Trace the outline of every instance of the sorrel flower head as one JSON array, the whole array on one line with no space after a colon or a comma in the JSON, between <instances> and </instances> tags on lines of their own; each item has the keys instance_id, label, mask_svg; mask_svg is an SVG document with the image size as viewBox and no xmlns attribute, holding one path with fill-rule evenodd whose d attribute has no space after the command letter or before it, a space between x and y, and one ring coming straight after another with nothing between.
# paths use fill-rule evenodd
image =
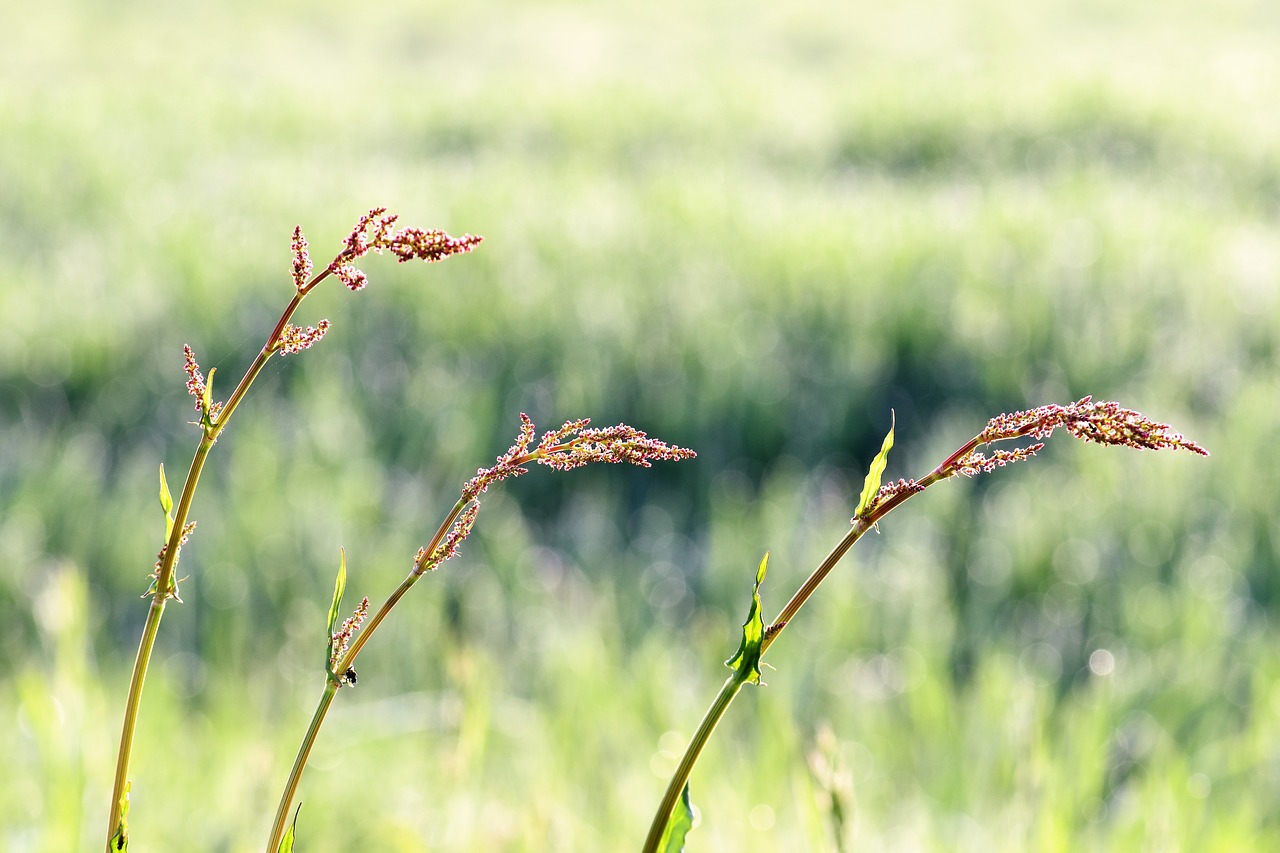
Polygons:
<instances>
[{"instance_id":1,"label":"sorrel flower head","mask_svg":"<svg viewBox=\"0 0 1280 853\"><path fill-rule=\"evenodd\" d=\"M368 281L366 275L354 265L355 261L372 251L378 253L389 251L402 263L416 259L429 263L439 261L456 254L469 253L483 240L481 236L466 234L455 238L444 231L436 229L427 230L411 227L393 231L398 215L386 213L386 208L378 207L361 216L344 242L344 247L329 265L326 271L338 277L346 287L354 291L362 289ZM305 255L305 240L301 238L300 229L295 229L294 272L295 284L299 281L299 269L310 262ZM304 284L298 290L306 289Z\"/></svg>"},{"instance_id":2,"label":"sorrel flower head","mask_svg":"<svg viewBox=\"0 0 1280 853\"><path fill-rule=\"evenodd\" d=\"M368 613L369 607L369 599L365 596L352 615L343 621L338 629L331 635L329 667L331 671L347 651L351 640L358 631ZM343 677L346 683L355 684L354 678L348 675Z\"/></svg>"},{"instance_id":3,"label":"sorrel flower head","mask_svg":"<svg viewBox=\"0 0 1280 853\"><path fill-rule=\"evenodd\" d=\"M189 345L184 344L185 370L188 377L186 384L187 391L196 399L195 411L203 411L205 399L208 393L208 387L204 376ZM208 414L211 419L216 417L222 407L222 403L210 403L210 408Z\"/></svg>"},{"instance_id":4,"label":"sorrel flower head","mask_svg":"<svg viewBox=\"0 0 1280 853\"><path fill-rule=\"evenodd\" d=\"M414 572L418 574L434 570L457 554L461 543L470 535L479 511L479 501L472 500L454 522L445 538L431 553L424 547L419 549L414 561Z\"/></svg>"},{"instance_id":5,"label":"sorrel flower head","mask_svg":"<svg viewBox=\"0 0 1280 853\"><path fill-rule=\"evenodd\" d=\"M1074 436L1084 441L1132 448L1141 450L1184 449L1208 457L1208 451L1171 429L1169 425L1158 423L1136 411L1124 408L1115 402L1094 402L1090 395L1066 406L1049 404L1031 410L999 415L991 420L979 438L983 444L1029 435L1037 439L1047 439L1058 427L1064 427Z\"/></svg>"},{"instance_id":6,"label":"sorrel flower head","mask_svg":"<svg viewBox=\"0 0 1280 853\"><path fill-rule=\"evenodd\" d=\"M308 243L301 229L301 225L297 225L294 230L291 247L293 255L293 265L292 274L296 289L303 291L311 277L313 265L308 253Z\"/></svg>"},{"instance_id":7,"label":"sorrel flower head","mask_svg":"<svg viewBox=\"0 0 1280 853\"><path fill-rule=\"evenodd\" d=\"M1030 458L1043 448L1043 442L1059 428L1064 428L1074 436L1084 441L1143 450L1183 449L1204 456L1210 455L1207 450L1166 425L1154 421L1139 412L1125 408L1114 402L1096 402L1088 395L1074 403L1066 405L1048 404L1034 409L1003 414L991 419L983 431L938 468L938 475L945 476L960 474L969 477ZM1011 450L995 449L988 455L976 449L981 446L1024 437L1031 437L1039 441L1028 446Z\"/></svg>"},{"instance_id":8,"label":"sorrel flower head","mask_svg":"<svg viewBox=\"0 0 1280 853\"><path fill-rule=\"evenodd\" d=\"M330 328L331 324L329 320L323 319L314 327L309 326L304 329L300 329L292 324L286 324L280 335L276 345L282 356L298 353L309 348L320 340Z\"/></svg>"},{"instance_id":9,"label":"sorrel flower head","mask_svg":"<svg viewBox=\"0 0 1280 853\"><path fill-rule=\"evenodd\" d=\"M958 475L971 477L1031 458L1044 447L1044 443L1057 429L1064 428L1080 440L1143 450L1183 449L1207 457L1208 451L1165 424L1156 422L1136 411L1125 408L1114 402L1095 402L1088 396L1068 405L1051 404L1024 411L1002 414L990 420L984 430L955 452L922 480L902 480L879 487L874 497L851 523L869 519L873 522L914 494L941 480ZM1028 437L1035 442L1018 448L978 450L987 445Z\"/></svg>"},{"instance_id":10,"label":"sorrel flower head","mask_svg":"<svg viewBox=\"0 0 1280 853\"><path fill-rule=\"evenodd\" d=\"M480 469L464 486L447 534L442 526L432 543L419 549L414 561L413 574L420 575L437 568L456 554L463 541L470 535L480 508L480 497L491 486L505 479L528 473L527 463L536 462L559 470L568 470L595 462L628 463L650 468L652 460L676 460L692 458L697 455L691 450L666 444L624 424L604 429L587 429L588 419L570 420L559 428L545 433L531 450L536 433L532 420L522 412L520 431L513 445L497 459L494 466Z\"/></svg>"},{"instance_id":11,"label":"sorrel flower head","mask_svg":"<svg viewBox=\"0 0 1280 853\"><path fill-rule=\"evenodd\" d=\"M569 470L596 462L635 464L642 467L651 467L651 460L680 460L697 457L694 451L650 438L643 432L623 424L603 429L588 429L589 419L570 420L559 428L545 433L534 450L528 450L536 432L531 419L522 412L520 433L515 443L498 459L493 467L479 470L463 489L463 497L472 501L485 492L489 486L506 478L527 473L526 463L535 462L560 470Z\"/></svg>"}]
</instances>

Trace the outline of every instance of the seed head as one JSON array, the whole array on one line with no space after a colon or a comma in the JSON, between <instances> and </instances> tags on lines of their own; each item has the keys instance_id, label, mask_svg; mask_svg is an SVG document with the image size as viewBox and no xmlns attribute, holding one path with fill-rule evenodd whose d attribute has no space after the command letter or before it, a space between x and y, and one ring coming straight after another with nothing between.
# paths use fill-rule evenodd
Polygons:
<instances>
[{"instance_id":1,"label":"seed head","mask_svg":"<svg viewBox=\"0 0 1280 853\"><path fill-rule=\"evenodd\" d=\"M363 288L367 282L365 274L354 266L353 262L371 252L391 251L401 263L416 259L435 263L455 254L469 253L482 241L483 237L467 234L456 238L441 230L427 230L410 227L396 231L392 230L398 218L396 214L387 214L385 208L378 207L361 216L344 242L344 247L327 268L353 291ZM297 253L295 249L295 283L297 280Z\"/></svg>"},{"instance_id":2,"label":"seed head","mask_svg":"<svg viewBox=\"0 0 1280 853\"><path fill-rule=\"evenodd\" d=\"M277 343L277 347L282 356L299 353L304 349L309 348L323 337L331 327L330 321L326 319L320 321L316 327L307 326L304 330L287 323Z\"/></svg>"}]
</instances>

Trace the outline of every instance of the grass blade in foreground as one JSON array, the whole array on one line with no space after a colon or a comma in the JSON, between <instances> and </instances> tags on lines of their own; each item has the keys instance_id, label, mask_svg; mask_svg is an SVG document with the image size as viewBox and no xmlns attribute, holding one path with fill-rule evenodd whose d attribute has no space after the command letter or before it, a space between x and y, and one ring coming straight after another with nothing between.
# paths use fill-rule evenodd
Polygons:
<instances>
[{"instance_id":1,"label":"grass blade in foreground","mask_svg":"<svg viewBox=\"0 0 1280 853\"><path fill-rule=\"evenodd\" d=\"M758 569L751 613L738 654L728 662L736 671L721 689L682 758L655 815L644 848L645 853L658 852L669 823L674 823L673 811L680 791L686 788L693 767L716 726L746 680L739 667L753 654L755 669L754 683L758 683L758 661L851 546L891 510L937 482L958 475L970 477L1030 458L1043 448L1043 441L1061 427L1083 441L1145 450L1182 449L1207 457L1208 451L1166 426L1113 402L1093 402L1089 396L1066 406L1049 404L1035 409L1001 415L988 421L987 427L920 480L903 480L881 487L880 480L894 439L892 426L869 469L851 528L793 595L774 622L761 630L758 644L753 648L747 640L755 620L759 618L759 586L763 579L768 553ZM980 451L980 447L1031 436L1036 442L1020 448L991 450L989 456Z\"/></svg>"}]
</instances>

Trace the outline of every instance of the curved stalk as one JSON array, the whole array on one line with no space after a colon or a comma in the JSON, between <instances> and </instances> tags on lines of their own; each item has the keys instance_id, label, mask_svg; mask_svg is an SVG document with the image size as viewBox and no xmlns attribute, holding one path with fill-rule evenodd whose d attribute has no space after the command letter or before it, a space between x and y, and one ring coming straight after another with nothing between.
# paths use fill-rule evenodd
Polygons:
<instances>
[{"instance_id":1,"label":"curved stalk","mask_svg":"<svg viewBox=\"0 0 1280 853\"><path fill-rule=\"evenodd\" d=\"M726 681L705 715L684 754L666 790L653 820L642 853L655 853L662 839L666 826L696 763L715 729L747 679L744 672L735 671Z\"/></svg>"},{"instance_id":2,"label":"curved stalk","mask_svg":"<svg viewBox=\"0 0 1280 853\"><path fill-rule=\"evenodd\" d=\"M306 763L340 683L331 676L326 679L325 688L314 712L312 720L298 748L291 771L280 799L266 849L267 853L277 853ZM370 620L356 636L347 652L333 667L334 673L344 673L354 662L364 645L403 596L424 574L421 564L416 562L410 573L388 597ZM468 502L460 499L442 523L428 546L422 550L428 555L436 549Z\"/></svg>"},{"instance_id":3,"label":"curved stalk","mask_svg":"<svg viewBox=\"0 0 1280 853\"><path fill-rule=\"evenodd\" d=\"M327 683L297 754L278 807L267 849L268 853L276 853L282 839L290 808L318 732L337 692L339 684L330 679Z\"/></svg>"},{"instance_id":4,"label":"curved stalk","mask_svg":"<svg viewBox=\"0 0 1280 853\"><path fill-rule=\"evenodd\" d=\"M301 291L296 294L283 313L268 340L244 375L214 422L204 430L195 453L178 502L174 511L172 528L155 574L155 590L143 631L130 682L113 785L107 834L107 849L118 834L122 835L121 843L127 843L127 829L123 824L123 799L126 788L145 678L167 599L172 596L173 577L180 546L203 467L214 444L249 389L276 350L276 344L288 322L306 294Z\"/></svg>"},{"instance_id":5,"label":"curved stalk","mask_svg":"<svg viewBox=\"0 0 1280 853\"><path fill-rule=\"evenodd\" d=\"M892 428L867 478L867 488L876 492L865 491L851 528L784 606L777 620L763 630L759 653L761 657L853 544L897 506L936 483L959 474L973 476L1030 458L1044 445L1039 443L1012 450L994 450L989 457L977 451L979 447L1029 436L1041 442L1059 428L1065 428L1077 438L1087 442L1138 449L1183 449L1206 457L1210 452L1171 428L1113 402L1095 402L1089 395L1070 405L1044 405L1032 410L1000 415L990 420L984 430L960 447L919 481L900 480L894 485L879 486L885 456L891 446ZM691 769L712 730L742 685L731 678L715 701L686 752L653 821L645 851L655 850Z\"/></svg>"}]
</instances>

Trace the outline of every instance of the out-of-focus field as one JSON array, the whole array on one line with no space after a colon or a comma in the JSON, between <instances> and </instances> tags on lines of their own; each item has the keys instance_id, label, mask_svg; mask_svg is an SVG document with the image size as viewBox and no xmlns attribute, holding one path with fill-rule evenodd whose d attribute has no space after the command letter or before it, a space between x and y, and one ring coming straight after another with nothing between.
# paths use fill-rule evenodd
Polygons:
<instances>
[{"instance_id":1,"label":"out-of-focus field","mask_svg":"<svg viewBox=\"0 0 1280 853\"><path fill-rule=\"evenodd\" d=\"M156 497L160 462L176 490L198 438L181 363L188 342L224 393L253 358L291 294L289 232L300 222L323 263L362 211L384 204L413 224L487 236L477 253L428 268L369 258L367 291L321 287L300 318L336 326L319 348L270 366L214 453L192 512L200 527L182 555L183 605L168 609L147 686L133 767L133 851L261 849L294 750L322 685L325 615L342 546L352 594L382 601L472 475L510 445L523 410L543 429L576 417L629 424L700 452L696 462L533 473L493 490L459 558L415 588L361 657L359 688L342 691L302 786L301 850L637 850L675 759L727 672L761 553L773 551L763 595L768 618L847 528L866 467L896 411L897 439L887 476L921 476L999 412L1096 394L1176 424L1215 455L1133 453L1056 438L1033 463L930 489L861 542L768 655L767 687L743 695L694 774L692 851L834 849L877 850L1231 850L1280 848L1280 455L1280 11L1262 2L686 3L306 3L302 2L12 4L0 13L0 609L7 656L0 677L0 849L58 852L101 845L127 681L147 605L139 599L164 531ZM829 807L832 770L844 822Z\"/></svg>"}]
</instances>

